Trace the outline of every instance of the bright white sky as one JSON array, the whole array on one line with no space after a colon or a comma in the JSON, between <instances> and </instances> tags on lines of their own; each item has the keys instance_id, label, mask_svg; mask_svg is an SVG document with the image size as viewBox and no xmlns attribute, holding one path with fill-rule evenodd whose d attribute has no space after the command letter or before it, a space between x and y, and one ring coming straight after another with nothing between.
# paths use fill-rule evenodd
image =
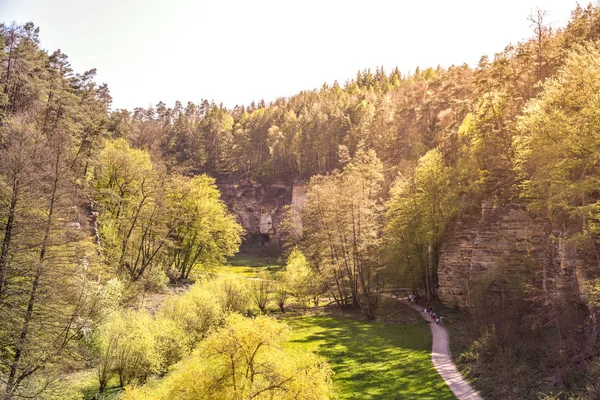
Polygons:
<instances>
[{"instance_id":1,"label":"bright white sky","mask_svg":"<svg viewBox=\"0 0 600 400\"><path fill-rule=\"evenodd\" d=\"M383 65L388 73L397 65L403 73L421 68L467 63L473 67L484 54L492 56L510 43L515 43L533 34L527 18L536 7L549 11L547 21L555 27L564 27L577 0L390 0L351 1L347 0L53 0L0 0L0 21L21 23L32 21L41 28L42 46L48 50L60 49L67 54L76 73L97 67L97 81L108 83L113 97L113 109L155 105L160 99L172 107L175 100L197 102L203 98L223 103L229 107L264 98L267 102L337 80L342 84L359 70Z\"/></svg>"}]
</instances>

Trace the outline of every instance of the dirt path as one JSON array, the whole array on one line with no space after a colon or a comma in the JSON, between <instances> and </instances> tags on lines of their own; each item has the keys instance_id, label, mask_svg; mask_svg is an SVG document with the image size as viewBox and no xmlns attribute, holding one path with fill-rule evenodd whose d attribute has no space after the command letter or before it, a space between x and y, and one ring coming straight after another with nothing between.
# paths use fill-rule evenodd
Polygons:
<instances>
[{"instance_id":1,"label":"dirt path","mask_svg":"<svg viewBox=\"0 0 600 400\"><path fill-rule=\"evenodd\" d=\"M432 334L432 352L431 354L433 363L440 375L450 388L456 397L460 400L483 400L478 392L473 389L468 382L463 379L452 360L450 350L448 333L444 327L435 323L427 314L423 313L423 307L417 306L410 303L404 299L398 299L404 304L416 310L429 324Z\"/></svg>"}]
</instances>

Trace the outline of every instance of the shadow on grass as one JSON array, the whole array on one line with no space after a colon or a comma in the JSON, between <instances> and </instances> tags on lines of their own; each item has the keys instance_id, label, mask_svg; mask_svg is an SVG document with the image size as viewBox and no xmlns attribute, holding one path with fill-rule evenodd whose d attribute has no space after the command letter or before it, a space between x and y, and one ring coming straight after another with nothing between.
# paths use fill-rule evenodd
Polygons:
<instances>
[{"instance_id":1,"label":"shadow on grass","mask_svg":"<svg viewBox=\"0 0 600 400\"><path fill-rule=\"evenodd\" d=\"M123 388L118 385L118 380L113 378L108 386L102 394L98 393L99 388L97 382L93 381L83 386L80 390L83 395L83 399L88 400L116 400L120 398L123 393Z\"/></svg>"},{"instance_id":2,"label":"shadow on grass","mask_svg":"<svg viewBox=\"0 0 600 400\"><path fill-rule=\"evenodd\" d=\"M340 399L455 399L453 395L434 368L430 358L431 338L427 324L406 325L377 323L338 317L323 316L319 317L298 317L287 320L294 330L291 341L293 345L311 349L328 359L335 373L333 380Z\"/></svg>"},{"instance_id":3,"label":"shadow on grass","mask_svg":"<svg viewBox=\"0 0 600 400\"><path fill-rule=\"evenodd\" d=\"M281 264L277 258L269 257L262 257L250 255L240 254L235 255L235 256L228 258L227 263L233 266L258 267L270 265L273 266L281 266Z\"/></svg>"},{"instance_id":4,"label":"shadow on grass","mask_svg":"<svg viewBox=\"0 0 600 400\"><path fill-rule=\"evenodd\" d=\"M241 266L231 265L230 270L237 274L248 275L258 274L260 272L265 271L273 273L281 271L284 268L281 266L270 266L270 268L266 268L265 266Z\"/></svg>"}]
</instances>

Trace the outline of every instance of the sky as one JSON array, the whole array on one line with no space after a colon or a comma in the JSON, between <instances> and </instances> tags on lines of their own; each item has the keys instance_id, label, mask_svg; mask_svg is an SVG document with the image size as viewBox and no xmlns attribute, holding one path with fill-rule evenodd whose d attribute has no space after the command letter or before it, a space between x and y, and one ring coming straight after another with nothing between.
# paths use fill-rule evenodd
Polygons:
<instances>
[{"instance_id":1,"label":"sky","mask_svg":"<svg viewBox=\"0 0 600 400\"><path fill-rule=\"evenodd\" d=\"M546 21L555 28L565 26L578 0L386 0L355 1L351 0L213 0L0 0L0 21L22 23L31 21L40 27L41 46L48 51L60 49L67 54L74 70L79 73L96 67L98 83L108 83L113 99L112 109L146 107L163 101L171 107L176 100L198 102L202 99L213 100L228 107L263 99L267 102L338 81L342 84L356 75L356 71L383 66L388 73L397 66L404 74L420 68L466 64L476 66L482 55L492 56L506 47L534 35L528 17L538 8L547 11Z\"/></svg>"}]
</instances>

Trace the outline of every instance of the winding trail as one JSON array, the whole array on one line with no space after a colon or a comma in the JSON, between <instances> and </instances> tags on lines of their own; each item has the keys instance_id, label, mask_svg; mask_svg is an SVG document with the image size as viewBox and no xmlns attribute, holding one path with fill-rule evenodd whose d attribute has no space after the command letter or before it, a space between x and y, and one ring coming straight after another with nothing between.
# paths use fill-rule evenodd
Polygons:
<instances>
[{"instance_id":1,"label":"winding trail","mask_svg":"<svg viewBox=\"0 0 600 400\"><path fill-rule=\"evenodd\" d=\"M412 308L418 312L429 324L432 335L432 351L431 356L433 364L440 375L447 384L454 394L460 400L483 400L477 391L473 389L469 383L463 378L453 362L451 356L448 333L444 327L434 323L431 317L423 312L423 308L412 304L404 299L397 299L407 306Z\"/></svg>"}]
</instances>

